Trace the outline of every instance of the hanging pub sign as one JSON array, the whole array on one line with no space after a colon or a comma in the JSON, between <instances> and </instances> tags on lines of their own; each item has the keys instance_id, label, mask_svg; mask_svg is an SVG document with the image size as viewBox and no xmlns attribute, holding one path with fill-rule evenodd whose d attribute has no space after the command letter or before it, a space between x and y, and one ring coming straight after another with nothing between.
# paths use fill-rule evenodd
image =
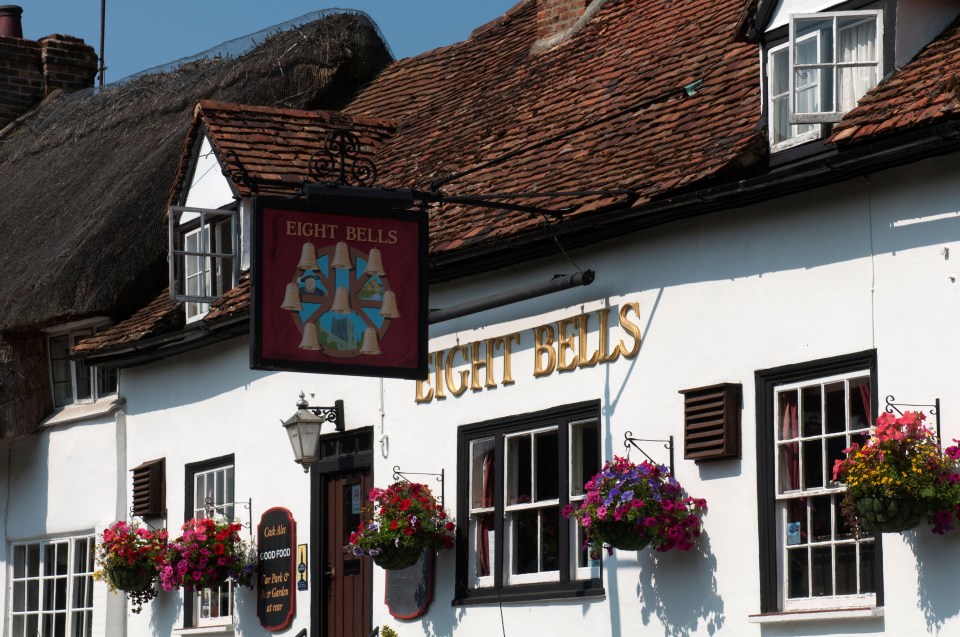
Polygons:
<instances>
[{"instance_id":1,"label":"hanging pub sign","mask_svg":"<svg viewBox=\"0 0 960 637\"><path fill-rule=\"evenodd\" d=\"M295 568L296 526L290 510L276 506L264 512L257 528L257 548L258 558L257 581L257 615L261 624L266 630L279 631L288 627L294 615L297 574Z\"/></svg>"},{"instance_id":2,"label":"hanging pub sign","mask_svg":"<svg viewBox=\"0 0 960 637\"><path fill-rule=\"evenodd\" d=\"M257 198L255 202L252 301L251 368L413 379L424 379L427 372L427 223L425 213L387 208L345 206L337 208L323 203Z\"/></svg>"}]
</instances>

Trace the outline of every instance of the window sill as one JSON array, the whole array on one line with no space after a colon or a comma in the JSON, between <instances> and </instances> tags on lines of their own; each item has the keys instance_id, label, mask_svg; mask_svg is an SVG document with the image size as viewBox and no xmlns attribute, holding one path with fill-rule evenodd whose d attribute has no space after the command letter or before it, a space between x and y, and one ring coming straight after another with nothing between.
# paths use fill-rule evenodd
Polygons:
<instances>
[{"instance_id":1,"label":"window sill","mask_svg":"<svg viewBox=\"0 0 960 637\"><path fill-rule=\"evenodd\" d=\"M883 607L861 607L857 608L848 608L817 610L789 611L751 615L748 618L749 623L767 624L836 620L844 620L867 619L883 617L884 613Z\"/></svg>"},{"instance_id":2,"label":"window sill","mask_svg":"<svg viewBox=\"0 0 960 637\"><path fill-rule=\"evenodd\" d=\"M118 395L114 395L99 399L91 403L77 403L64 406L40 423L40 428L48 428L56 426L100 417L110 414L117 410L125 403L125 399Z\"/></svg>"},{"instance_id":3,"label":"window sill","mask_svg":"<svg viewBox=\"0 0 960 637\"><path fill-rule=\"evenodd\" d=\"M227 636L236 634L235 627L232 623L227 625L195 627L185 628L177 628L172 630L172 635L182 635L186 636L199 635L222 635Z\"/></svg>"}]
</instances>

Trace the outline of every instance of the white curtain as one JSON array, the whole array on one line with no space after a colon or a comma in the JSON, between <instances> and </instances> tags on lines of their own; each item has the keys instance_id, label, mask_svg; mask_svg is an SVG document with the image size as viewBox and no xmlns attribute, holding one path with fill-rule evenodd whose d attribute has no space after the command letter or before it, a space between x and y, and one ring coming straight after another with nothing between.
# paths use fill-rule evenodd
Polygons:
<instances>
[{"instance_id":1,"label":"white curtain","mask_svg":"<svg viewBox=\"0 0 960 637\"><path fill-rule=\"evenodd\" d=\"M877 58L876 47L876 20L869 19L857 24L839 30L841 63L875 63ZM877 83L877 72L876 63L863 66L845 67L840 68L838 92L840 111L846 112L854 108L858 100Z\"/></svg>"}]
</instances>

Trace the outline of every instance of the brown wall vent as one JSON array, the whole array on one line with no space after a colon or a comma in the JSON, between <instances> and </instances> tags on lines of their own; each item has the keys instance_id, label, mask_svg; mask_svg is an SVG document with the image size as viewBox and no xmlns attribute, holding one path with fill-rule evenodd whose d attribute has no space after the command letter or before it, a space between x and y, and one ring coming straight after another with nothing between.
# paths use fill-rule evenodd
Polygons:
<instances>
[{"instance_id":1,"label":"brown wall vent","mask_svg":"<svg viewBox=\"0 0 960 637\"><path fill-rule=\"evenodd\" d=\"M133 502L131 512L134 516L145 518L156 518L165 517L165 461L163 458L146 462L131 470L133 474Z\"/></svg>"},{"instance_id":2,"label":"brown wall vent","mask_svg":"<svg viewBox=\"0 0 960 637\"><path fill-rule=\"evenodd\" d=\"M742 384L723 383L715 385L679 391L684 395L684 458L698 461L708 461L735 458L739 458L741 453L740 436L740 408Z\"/></svg>"}]
</instances>

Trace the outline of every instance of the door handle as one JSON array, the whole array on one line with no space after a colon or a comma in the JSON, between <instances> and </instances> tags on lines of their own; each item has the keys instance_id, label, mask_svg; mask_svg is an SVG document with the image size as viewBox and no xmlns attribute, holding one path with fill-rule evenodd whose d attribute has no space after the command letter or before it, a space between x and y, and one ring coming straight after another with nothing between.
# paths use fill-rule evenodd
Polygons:
<instances>
[{"instance_id":1,"label":"door handle","mask_svg":"<svg viewBox=\"0 0 960 637\"><path fill-rule=\"evenodd\" d=\"M332 562L328 562L327 566L327 570L322 574L332 580L336 578L336 570Z\"/></svg>"}]
</instances>

